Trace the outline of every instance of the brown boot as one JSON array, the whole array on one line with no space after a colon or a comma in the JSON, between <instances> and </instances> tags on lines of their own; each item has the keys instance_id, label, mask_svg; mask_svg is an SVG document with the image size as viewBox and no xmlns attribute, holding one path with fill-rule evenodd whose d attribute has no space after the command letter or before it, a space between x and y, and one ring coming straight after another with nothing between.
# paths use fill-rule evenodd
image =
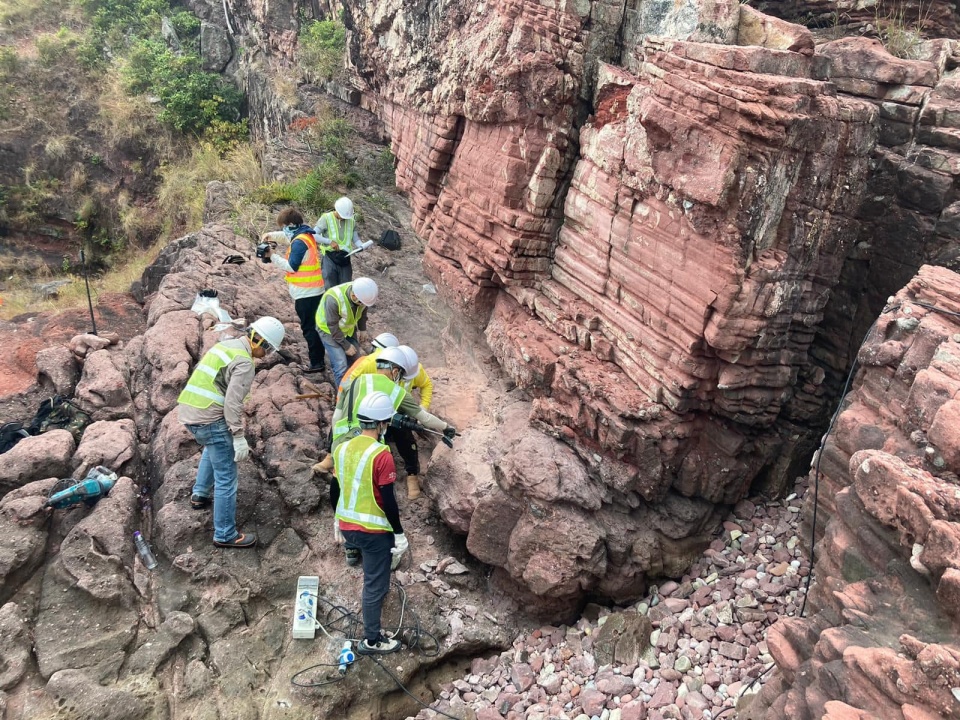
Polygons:
<instances>
[{"instance_id":1,"label":"brown boot","mask_svg":"<svg viewBox=\"0 0 960 720\"><path fill-rule=\"evenodd\" d=\"M333 469L333 461L332 454L328 454L322 461L312 466L312 471L314 474L331 473Z\"/></svg>"},{"instance_id":2,"label":"brown boot","mask_svg":"<svg viewBox=\"0 0 960 720\"><path fill-rule=\"evenodd\" d=\"M408 475L406 479L407 487L408 499L412 500L416 499L420 496L421 492L418 475Z\"/></svg>"}]
</instances>

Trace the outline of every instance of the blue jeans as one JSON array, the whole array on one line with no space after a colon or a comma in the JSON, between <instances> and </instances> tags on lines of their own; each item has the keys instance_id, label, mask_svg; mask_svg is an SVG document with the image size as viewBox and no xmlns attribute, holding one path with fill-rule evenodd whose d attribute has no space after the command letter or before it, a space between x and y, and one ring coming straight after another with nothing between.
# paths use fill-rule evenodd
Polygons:
<instances>
[{"instance_id":1,"label":"blue jeans","mask_svg":"<svg viewBox=\"0 0 960 720\"><path fill-rule=\"evenodd\" d=\"M185 425L203 448L195 484L192 493L202 497L213 497L213 510L214 540L218 542L230 542L237 538L239 533L236 527L236 499L238 484L237 466L234 457L233 437L224 419L208 425Z\"/></svg>"},{"instance_id":2,"label":"blue jeans","mask_svg":"<svg viewBox=\"0 0 960 720\"><path fill-rule=\"evenodd\" d=\"M362 593L362 610L365 639L372 644L378 640L381 630L381 616L383 602L390 588L390 568L392 557L390 552L394 545L394 535L390 532L380 533L346 530L342 531L346 546L360 549L362 553L362 563L364 578Z\"/></svg>"},{"instance_id":3,"label":"blue jeans","mask_svg":"<svg viewBox=\"0 0 960 720\"><path fill-rule=\"evenodd\" d=\"M334 389L339 388L340 383L348 368L352 360L348 358L344 350L328 333L320 332L320 338L326 351L327 358L330 360L332 372L334 376ZM355 336L345 338L345 339L359 351L359 343ZM354 359L359 356L354 356Z\"/></svg>"}]
</instances>

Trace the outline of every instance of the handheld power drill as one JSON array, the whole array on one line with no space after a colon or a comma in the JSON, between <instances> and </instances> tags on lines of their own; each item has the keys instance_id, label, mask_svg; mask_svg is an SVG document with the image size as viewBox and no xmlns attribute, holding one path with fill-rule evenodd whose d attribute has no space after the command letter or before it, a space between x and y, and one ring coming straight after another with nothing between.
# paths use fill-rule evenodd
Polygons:
<instances>
[{"instance_id":1,"label":"handheld power drill","mask_svg":"<svg viewBox=\"0 0 960 720\"><path fill-rule=\"evenodd\" d=\"M441 432L427 428L411 417L400 413L396 413L391 417L390 427L395 429L408 430L416 432L433 434L441 436L441 441L446 445L451 448L453 447L453 437L457 434L455 430L448 429L447 431Z\"/></svg>"},{"instance_id":2,"label":"handheld power drill","mask_svg":"<svg viewBox=\"0 0 960 720\"><path fill-rule=\"evenodd\" d=\"M117 479L117 475L104 466L97 466L90 471L85 479L50 496L45 503L45 507L55 509L62 509L83 502L92 507L99 498L107 495L114 485Z\"/></svg>"}]
</instances>

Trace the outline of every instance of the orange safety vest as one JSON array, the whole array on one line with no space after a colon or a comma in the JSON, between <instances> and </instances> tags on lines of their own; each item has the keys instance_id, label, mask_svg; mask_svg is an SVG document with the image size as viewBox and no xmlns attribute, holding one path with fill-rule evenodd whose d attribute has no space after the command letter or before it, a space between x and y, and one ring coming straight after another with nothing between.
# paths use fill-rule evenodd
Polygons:
<instances>
[{"instance_id":1,"label":"orange safety vest","mask_svg":"<svg viewBox=\"0 0 960 720\"><path fill-rule=\"evenodd\" d=\"M308 233L301 233L293 239L299 239L306 244L307 250L297 272L287 272L284 279L294 286L302 288L324 287L317 244L313 235ZM287 252L288 261L293 244Z\"/></svg>"}]
</instances>

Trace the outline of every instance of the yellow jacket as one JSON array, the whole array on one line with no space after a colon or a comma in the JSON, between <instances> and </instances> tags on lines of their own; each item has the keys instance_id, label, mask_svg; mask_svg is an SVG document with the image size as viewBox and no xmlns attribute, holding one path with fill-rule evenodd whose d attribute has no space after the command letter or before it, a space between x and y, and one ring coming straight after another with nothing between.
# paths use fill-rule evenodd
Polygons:
<instances>
[{"instance_id":1,"label":"yellow jacket","mask_svg":"<svg viewBox=\"0 0 960 720\"><path fill-rule=\"evenodd\" d=\"M433 387L432 380L426 372L422 364L420 364L418 373L412 381L401 381L401 384L409 393L416 389L419 390L420 400L420 406L426 410L429 409L433 392Z\"/></svg>"},{"instance_id":2,"label":"yellow jacket","mask_svg":"<svg viewBox=\"0 0 960 720\"><path fill-rule=\"evenodd\" d=\"M420 364L418 373L412 381L402 381L398 383L407 391L419 390L419 404L423 409L428 410L432 399L433 389L432 380L426 372L422 364ZM352 379L361 375L370 374L377 372L376 361L382 350L378 348L375 352L360 358L354 362L345 375L338 390L338 397Z\"/></svg>"}]
</instances>

